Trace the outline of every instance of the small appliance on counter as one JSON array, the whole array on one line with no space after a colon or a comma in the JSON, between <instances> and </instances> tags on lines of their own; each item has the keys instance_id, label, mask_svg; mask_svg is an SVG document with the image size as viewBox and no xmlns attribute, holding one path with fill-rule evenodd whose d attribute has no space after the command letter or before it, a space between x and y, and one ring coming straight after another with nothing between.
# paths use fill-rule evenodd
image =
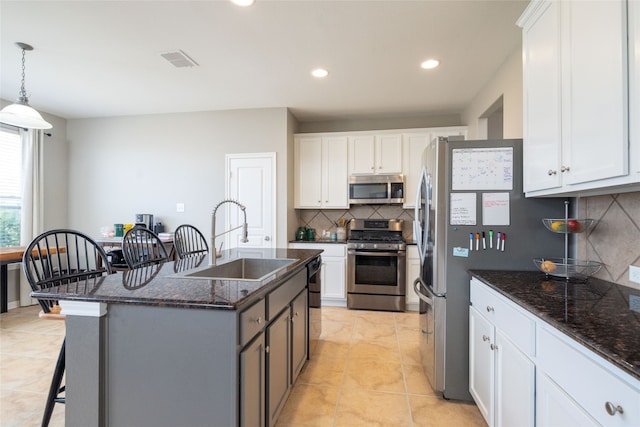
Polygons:
<instances>
[{"instance_id":1,"label":"small appliance on counter","mask_svg":"<svg viewBox=\"0 0 640 427\"><path fill-rule=\"evenodd\" d=\"M136 214L136 218L135 221L136 225L141 225L149 229L149 230L153 230L154 220L154 218L152 214Z\"/></svg>"}]
</instances>

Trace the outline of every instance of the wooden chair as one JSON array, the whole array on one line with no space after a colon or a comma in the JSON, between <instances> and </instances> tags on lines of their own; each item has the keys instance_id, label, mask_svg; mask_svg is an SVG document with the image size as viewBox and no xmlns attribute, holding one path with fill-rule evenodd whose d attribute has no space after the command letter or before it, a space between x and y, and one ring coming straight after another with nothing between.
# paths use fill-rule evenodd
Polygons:
<instances>
[{"instance_id":1,"label":"wooden chair","mask_svg":"<svg viewBox=\"0 0 640 427\"><path fill-rule=\"evenodd\" d=\"M187 257L197 256L207 254L209 250L208 244L203 234L198 229L191 225L187 224L183 224L177 228L174 234L174 246L179 259L183 259Z\"/></svg>"},{"instance_id":2,"label":"wooden chair","mask_svg":"<svg viewBox=\"0 0 640 427\"><path fill-rule=\"evenodd\" d=\"M37 291L57 286L86 286L95 287L101 276L110 274L111 270L106 254L102 247L85 234L72 230L60 229L45 232L38 236L26 247L22 262L23 270L32 290ZM62 381L65 369L65 339L62 344L50 386L41 426L48 426L56 402L65 404L65 397L60 395L65 391ZM38 316L45 319L51 319L64 320L65 316L60 313L60 307L55 300L38 299L42 310Z\"/></svg>"},{"instance_id":3,"label":"wooden chair","mask_svg":"<svg viewBox=\"0 0 640 427\"><path fill-rule=\"evenodd\" d=\"M127 232L123 238L122 249L125 261L130 269L143 267L167 261L168 255L163 243L160 239L157 234L145 227L137 226Z\"/></svg>"}]
</instances>

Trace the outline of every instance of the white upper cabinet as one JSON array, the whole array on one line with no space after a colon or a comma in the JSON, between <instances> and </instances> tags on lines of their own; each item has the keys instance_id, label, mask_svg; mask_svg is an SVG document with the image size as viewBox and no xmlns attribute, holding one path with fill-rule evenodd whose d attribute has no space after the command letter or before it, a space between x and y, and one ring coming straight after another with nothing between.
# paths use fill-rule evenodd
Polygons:
<instances>
[{"instance_id":1,"label":"white upper cabinet","mask_svg":"<svg viewBox=\"0 0 640 427\"><path fill-rule=\"evenodd\" d=\"M349 173L358 175L381 174L402 174L402 136L399 134L382 134L380 135L355 135L349 137Z\"/></svg>"},{"instance_id":2,"label":"white upper cabinet","mask_svg":"<svg viewBox=\"0 0 640 427\"><path fill-rule=\"evenodd\" d=\"M349 208L348 202L347 140L346 136L296 136L295 141L295 208Z\"/></svg>"},{"instance_id":3,"label":"white upper cabinet","mask_svg":"<svg viewBox=\"0 0 640 427\"><path fill-rule=\"evenodd\" d=\"M404 168L403 173L405 181L404 186L404 197L405 201L403 205L404 209L410 209L415 207L416 194L422 166L422 158L424 150L428 145L432 134L426 131L425 133L407 134L403 134Z\"/></svg>"},{"instance_id":4,"label":"white upper cabinet","mask_svg":"<svg viewBox=\"0 0 640 427\"><path fill-rule=\"evenodd\" d=\"M467 127L445 127L443 128L437 128L419 129L403 132L402 137L403 165L405 203L404 201L403 208L407 209L411 209L415 207L416 194L422 166L422 162L423 152L431 140L440 137L447 137L456 136L466 139L467 131Z\"/></svg>"},{"instance_id":5,"label":"white upper cabinet","mask_svg":"<svg viewBox=\"0 0 640 427\"><path fill-rule=\"evenodd\" d=\"M628 85L630 51L627 42L628 27L627 2L623 0L593 1L561 1L533 0L517 23L523 28L524 150L524 188L527 196L546 195L583 195L635 190L632 184L640 182L640 174L634 170L634 161L629 156L638 148L630 146L629 129L629 85L633 86L636 75ZM630 15L629 24L636 18Z\"/></svg>"}]
</instances>

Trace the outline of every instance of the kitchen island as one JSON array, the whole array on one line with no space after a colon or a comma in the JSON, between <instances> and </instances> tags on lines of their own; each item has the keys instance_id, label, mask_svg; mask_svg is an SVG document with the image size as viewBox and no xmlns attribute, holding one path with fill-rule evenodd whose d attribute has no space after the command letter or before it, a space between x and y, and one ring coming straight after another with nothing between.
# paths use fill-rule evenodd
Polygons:
<instances>
[{"instance_id":1,"label":"kitchen island","mask_svg":"<svg viewBox=\"0 0 640 427\"><path fill-rule=\"evenodd\" d=\"M298 249L251 249L249 253L234 249L223 252L217 263L222 264L241 258L286 259L292 262L260 280L221 280L187 275L208 267L208 257L192 258L124 272L33 293L35 298L59 300L66 317L66 398L65 417L67 426L171 426L182 425L205 426L273 426L294 382L308 355L307 267L322 251Z\"/></svg>"}]
</instances>

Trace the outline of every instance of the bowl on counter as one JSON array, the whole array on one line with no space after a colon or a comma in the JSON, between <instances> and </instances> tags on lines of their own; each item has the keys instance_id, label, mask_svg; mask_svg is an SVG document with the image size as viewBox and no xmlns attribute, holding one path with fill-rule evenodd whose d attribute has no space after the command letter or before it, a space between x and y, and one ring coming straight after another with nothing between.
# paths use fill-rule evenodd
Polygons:
<instances>
[{"instance_id":1,"label":"bowl on counter","mask_svg":"<svg viewBox=\"0 0 640 427\"><path fill-rule=\"evenodd\" d=\"M549 276L577 280L585 280L589 277L598 272L602 265L602 263L595 261L583 260L568 258L538 258L533 260L537 268Z\"/></svg>"}]
</instances>

